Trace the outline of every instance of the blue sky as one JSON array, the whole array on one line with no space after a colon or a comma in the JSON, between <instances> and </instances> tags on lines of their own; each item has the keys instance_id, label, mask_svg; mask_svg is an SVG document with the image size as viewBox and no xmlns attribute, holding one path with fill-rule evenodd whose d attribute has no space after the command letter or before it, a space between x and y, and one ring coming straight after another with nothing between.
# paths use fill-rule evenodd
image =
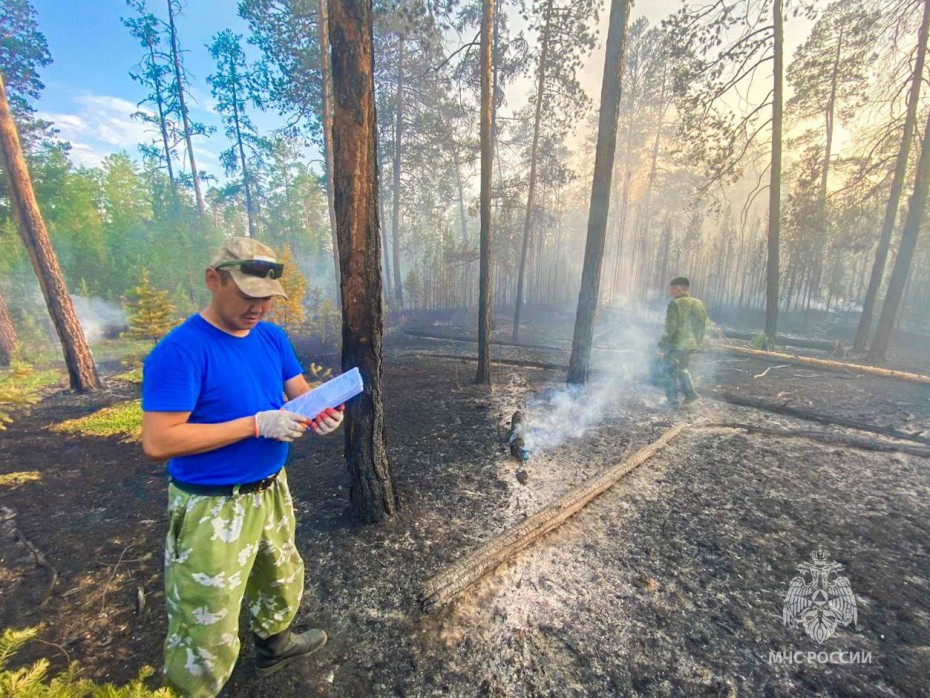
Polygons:
<instances>
[{"instance_id":1,"label":"blue sky","mask_svg":"<svg viewBox=\"0 0 930 698\"><path fill-rule=\"evenodd\" d=\"M137 143L149 140L155 135L146 125L130 118L145 93L144 88L129 77L129 71L141 58L143 50L119 20L131 13L123 0L32 0L40 30L46 37L53 61L42 73L45 90L36 106L42 115L55 123L64 139L72 142L72 158L77 164L95 165L107 154L123 149L138 157ZM191 75L193 103L189 105L193 119L215 126L220 126L206 78L213 71L214 65L205 46L216 32L228 28L247 35L247 25L237 16L235 0L189 0L178 22L185 64ZM212 135L194 142L199 167L217 175L221 174L217 154L227 147L226 138L220 129ZM277 116L256 114L253 119L260 129L269 129L281 124ZM149 0L149 9L164 18L166 13L164 0Z\"/></svg>"}]
</instances>

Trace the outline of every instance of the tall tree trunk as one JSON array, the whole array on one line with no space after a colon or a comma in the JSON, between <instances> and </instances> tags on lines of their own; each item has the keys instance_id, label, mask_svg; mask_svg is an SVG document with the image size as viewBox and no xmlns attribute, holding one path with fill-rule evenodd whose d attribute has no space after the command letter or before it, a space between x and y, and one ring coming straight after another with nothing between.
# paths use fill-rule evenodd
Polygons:
<instances>
[{"instance_id":1,"label":"tall tree trunk","mask_svg":"<svg viewBox=\"0 0 930 698\"><path fill-rule=\"evenodd\" d=\"M463 243L467 242L468 235L467 230L467 221L463 183L459 156L456 144L452 144L452 152L455 169L458 199L458 203L460 223L461 237Z\"/></svg>"},{"instance_id":2,"label":"tall tree trunk","mask_svg":"<svg viewBox=\"0 0 930 698\"><path fill-rule=\"evenodd\" d=\"M548 0L544 13L544 24L538 73L538 83L536 99L533 137L530 166L527 201L516 292L512 338L514 342L518 340L526 261L531 230L536 178L538 148L540 136L542 109L545 93L545 80L549 48L550 34L550 26L553 0Z\"/></svg>"},{"instance_id":3,"label":"tall tree trunk","mask_svg":"<svg viewBox=\"0 0 930 698\"><path fill-rule=\"evenodd\" d=\"M255 238L254 212L249 175L240 126L238 106L237 86L237 77L234 68L231 70L232 100L234 111L234 119L236 136L242 171L243 183L246 201L247 218L249 237Z\"/></svg>"},{"instance_id":4,"label":"tall tree trunk","mask_svg":"<svg viewBox=\"0 0 930 698\"><path fill-rule=\"evenodd\" d=\"M174 15L174 0L168 0L169 29L174 70L177 83L178 99L178 104L182 122L184 137L186 142L192 174L192 179L199 215L204 216L206 211L192 143L189 115L185 100L185 93L180 54Z\"/></svg>"},{"instance_id":5,"label":"tall tree trunk","mask_svg":"<svg viewBox=\"0 0 930 698\"><path fill-rule=\"evenodd\" d=\"M36 200L30 176L23 156L17 131L8 103L4 79L0 74L0 158L5 176L12 210L24 244L30 256L51 317L61 341L72 389L82 392L93 391L101 387L92 356L69 295Z\"/></svg>"},{"instance_id":6,"label":"tall tree trunk","mask_svg":"<svg viewBox=\"0 0 930 698\"><path fill-rule=\"evenodd\" d=\"M399 232L401 171L403 138L404 74L404 37L399 35L398 48L395 103L395 133L393 171L392 206L393 263L394 279L394 298L398 310L403 307L403 294L400 263L400 236Z\"/></svg>"},{"instance_id":7,"label":"tall tree trunk","mask_svg":"<svg viewBox=\"0 0 930 698\"><path fill-rule=\"evenodd\" d=\"M594 326L599 297L599 288L608 214L622 85L624 47L631 0L612 0L611 5L601 97L598 132L584 264L576 314L572 350L567 377L568 384L583 384L587 381Z\"/></svg>"},{"instance_id":8,"label":"tall tree trunk","mask_svg":"<svg viewBox=\"0 0 930 698\"><path fill-rule=\"evenodd\" d=\"M774 35L774 47L772 117L772 134L768 242L768 251L766 271L766 296L765 333L773 342L776 335L779 305L779 258L781 194L783 93L783 32L782 0L774 0L773 5Z\"/></svg>"},{"instance_id":9,"label":"tall tree trunk","mask_svg":"<svg viewBox=\"0 0 930 698\"><path fill-rule=\"evenodd\" d=\"M391 266L391 247L386 226L380 224L381 232L383 275L384 284L383 295L384 299L392 299L391 284L392 275ZM384 204L384 191L379 187L378 205L379 207L379 221L385 221L386 219ZM379 148L379 174L384 171L382 156L382 152Z\"/></svg>"},{"instance_id":10,"label":"tall tree trunk","mask_svg":"<svg viewBox=\"0 0 930 698\"><path fill-rule=\"evenodd\" d=\"M338 245L334 204L333 169L333 155L332 128L333 124L332 101L332 84L327 0L318 0L319 22L319 41L321 57L324 147L324 156L326 167L326 181L327 203L330 223L334 265L336 302L340 304L340 275Z\"/></svg>"},{"instance_id":11,"label":"tall tree trunk","mask_svg":"<svg viewBox=\"0 0 930 698\"><path fill-rule=\"evenodd\" d=\"M495 22L494 0L483 0L480 48L481 77L480 147L481 151L480 196L479 308L478 315L478 364L475 383L491 385L490 365L491 359L492 310L491 247L492 225L491 199L493 156L492 127L492 115L495 110L493 99L492 71L494 44L493 37Z\"/></svg>"},{"instance_id":12,"label":"tall tree trunk","mask_svg":"<svg viewBox=\"0 0 930 698\"><path fill-rule=\"evenodd\" d=\"M914 71L912 76L905 122L879 240L854 344L853 351L860 352L864 350L868 342L876 301L883 277L907 170L907 166L917 118L917 112L921 86L924 76L924 67L930 29L930 0L924 0L922 21L919 31Z\"/></svg>"},{"instance_id":13,"label":"tall tree trunk","mask_svg":"<svg viewBox=\"0 0 930 698\"><path fill-rule=\"evenodd\" d=\"M172 198L172 203L177 204L178 200L177 185L173 170L173 166L171 156L171 147L169 141L167 129L167 117L165 111L165 101L160 77L153 68L153 84L155 89L156 103L159 119L159 128L162 141ZM147 44L149 50L150 60L153 66L155 65L156 55L153 43Z\"/></svg>"},{"instance_id":14,"label":"tall tree trunk","mask_svg":"<svg viewBox=\"0 0 930 698\"><path fill-rule=\"evenodd\" d=\"M394 514L398 507L392 464L388 456L384 423L382 372L383 305L378 208L377 123L375 111L371 0L331 0L329 22L331 46L334 105L333 134L333 175L342 287L343 335L342 370L359 367L365 384L364 392L348 404L345 433L345 455L351 479L350 497L356 513L364 522L376 522Z\"/></svg>"},{"instance_id":15,"label":"tall tree trunk","mask_svg":"<svg viewBox=\"0 0 930 698\"><path fill-rule=\"evenodd\" d=\"M874 337L868 355L869 360L878 361L884 359L897 318L910 272L930 185L930 115L928 115L922 142L913 192L909 204L901 241Z\"/></svg>"},{"instance_id":16,"label":"tall tree trunk","mask_svg":"<svg viewBox=\"0 0 930 698\"><path fill-rule=\"evenodd\" d=\"M18 339L6 301L0 293L0 367L4 367L9 366L15 351Z\"/></svg>"}]
</instances>

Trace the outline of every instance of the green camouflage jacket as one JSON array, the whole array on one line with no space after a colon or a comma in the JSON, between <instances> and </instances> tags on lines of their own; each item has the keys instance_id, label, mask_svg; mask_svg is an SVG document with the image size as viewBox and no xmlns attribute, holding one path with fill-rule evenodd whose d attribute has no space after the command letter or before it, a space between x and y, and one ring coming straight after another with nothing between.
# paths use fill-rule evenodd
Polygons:
<instances>
[{"instance_id":1,"label":"green camouflage jacket","mask_svg":"<svg viewBox=\"0 0 930 698\"><path fill-rule=\"evenodd\" d=\"M665 350L689 351L699 349L707 331L709 319L703 304L701 301L686 294L671 300L668 305L666 317L665 332L659 343L659 348Z\"/></svg>"}]
</instances>

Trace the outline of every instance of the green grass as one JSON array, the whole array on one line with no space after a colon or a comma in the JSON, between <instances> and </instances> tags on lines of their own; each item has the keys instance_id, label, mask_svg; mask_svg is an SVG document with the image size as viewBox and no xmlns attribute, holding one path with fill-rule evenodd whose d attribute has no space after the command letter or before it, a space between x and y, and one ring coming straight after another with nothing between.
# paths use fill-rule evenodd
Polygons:
<instances>
[{"instance_id":1,"label":"green grass","mask_svg":"<svg viewBox=\"0 0 930 698\"><path fill-rule=\"evenodd\" d=\"M113 437L120 437L123 442L141 442L141 434L142 416L140 400L133 400L112 405L87 416L62 422L52 427L52 431L63 433L69 433L106 438Z\"/></svg>"},{"instance_id":2,"label":"green grass","mask_svg":"<svg viewBox=\"0 0 930 698\"><path fill-rule=\"evenodd\" d=\"M137 384L142 384L142 366L138 366L115 376L116 379Z\"/></svg>"},{"instance_id":3,"label":"green grass","mask_svg":"<svg viewBox=\"0 0 930 698\"><path fill-rule=\"evenodd\" d=\"M151 352L155 345L154 341L147 339L135 339L122 337L117 339L103 339L96 342L91 347L95 362L110 361L114 360L129 363L136 363Z\"/></svg>"}]
</instances>

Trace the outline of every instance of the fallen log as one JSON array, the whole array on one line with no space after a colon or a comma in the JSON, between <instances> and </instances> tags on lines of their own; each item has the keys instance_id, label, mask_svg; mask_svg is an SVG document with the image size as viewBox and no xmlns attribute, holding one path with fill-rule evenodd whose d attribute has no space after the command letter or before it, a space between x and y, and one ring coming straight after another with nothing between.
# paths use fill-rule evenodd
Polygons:
<instances>
[{"instance_id":1,"label":"fallen log","mask_svg":"<svg viewBox=\"0 0 930 698\"><path fill-rule=\"evenodd\" d=\"M567 371L568 367L565 365L543 362L500 359L492 359L491 363L495 364L522 367L534 368L546 370L560 370ZM437 358L451 360L459 360L471 362L477 362L477 357L464 355L448 354L439 354L428 352L407 352L402 356L413 357Z\"/></svg>"},{"instance_id":2,"label":"fallen log","mask_svg":"<svg viewBox=\"0 0 930 698\"><path fill-rule=\"evenodd\" d=\"M930 376L867 365L806 357L786 353L757 350L714 342L708 342L709 350L715 352L748 356L762 360L814 366L830 371L849 372L930 385Z\"/></svg>"},{"instance_id":3,"label":"fallen log","mask_svg":"<svg viewBox=\"0 0 930 698\"><path fill-rule=\"evenodd\" d=\"M723 428L761 434L783 438L801 438L825 444L879 452L899 452L926 458L930 458L930 446L923 446L873 439L842 434L835 434L819 431L782 429L739 423L708 423L700 426L708 429Z\"/></svg>"},{"instance_id":4,"label":"fallen log","mask_svg":"<svg viewBox=\"0 0 930 698\"><path fill-rule=\"evenodd\" d=\"M784 404L775 403L753 397L718 391L703 393L705 397L740 406L749 407L760 410L823 424L844 427L891 437L930 445L930 437L926 437L913 433L903 432L893 427L885 427L858 420L846 418L810 411Z\"/></svg>"},{"instance_id":5,"label":"fallen log","mask_svg":"<svg viewBox=\"0 0 930 698\"><path fill-rule=\"evenodd\" d=\"M838 347L838 340L833 341L787 336L781 335L777 335L773 344L783 346L791 346L803 348L827 351L835 351ZM760 332L751 332L728 329L722 329L721 332L724 337L741 340L750 341L760 334ZM839 348L844 349L843 345L839 343Z\"/></svg>"},{"instance_id":6,"label":"fallen log","mask_svg":"<svg viewBox=\"0 0 930 698\"><path fill-rule=\"evenodd\" d=\"M515 554L557 527L614 484L625 475L646 461L681 433L686 424L680 423L667 430L659 438L624 461L589 479L520 523L514 526L425 582L421 587L420 600L424 610L432 611L448 603L458 594Z\"/></svg>"}]
</instances>

